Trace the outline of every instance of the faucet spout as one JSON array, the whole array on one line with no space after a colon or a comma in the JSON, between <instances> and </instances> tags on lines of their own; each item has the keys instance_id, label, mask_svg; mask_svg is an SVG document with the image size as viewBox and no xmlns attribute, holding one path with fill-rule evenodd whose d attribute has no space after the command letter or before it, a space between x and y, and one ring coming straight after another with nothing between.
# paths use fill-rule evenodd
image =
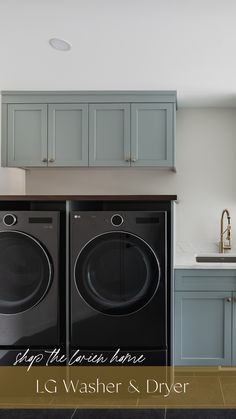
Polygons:
<instances>
[{"instance_id":1,"label":"faucet spout","mask_svg":"<svg viewBox=\"0 0 236 419\"><path fill-rule=\"evenodd\" d=\"M230 250L231 248L231 223L230 225L231 218L228 210L226 209L224 209L221 216L221 222L220 241L220 247L219 251L220 253L224 253L225 248L226 249ZM224 217L225 213L227 216L228 224L225 230L224 229ZM227 233L226 238L226 239L228 242L228 244L225 244L224 239L224 234Z\"/></svg>"}]
</instances>

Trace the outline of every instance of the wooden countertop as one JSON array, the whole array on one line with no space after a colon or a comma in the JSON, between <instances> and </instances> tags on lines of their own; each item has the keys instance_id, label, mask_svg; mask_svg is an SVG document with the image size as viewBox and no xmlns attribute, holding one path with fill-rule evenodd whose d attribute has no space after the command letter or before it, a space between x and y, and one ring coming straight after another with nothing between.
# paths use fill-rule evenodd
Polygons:
<instances>
[{"instance_id":1,"label":"wooden countertop","mask_svg":"<svg viewBox=\"0 0 236 419\"><path fill-rule=\"evenodd\" d=\"M79 201L168 201L177 200L177 195L0 195L0 201L64 201L68 200Z\"/></svg>"}]
</instances>

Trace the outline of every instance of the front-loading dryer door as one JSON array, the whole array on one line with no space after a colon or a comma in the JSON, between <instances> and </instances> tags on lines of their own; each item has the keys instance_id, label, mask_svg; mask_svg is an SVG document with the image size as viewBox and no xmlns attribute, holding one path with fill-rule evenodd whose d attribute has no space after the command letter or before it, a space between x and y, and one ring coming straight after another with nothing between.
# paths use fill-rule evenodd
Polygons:
<instances>
[{"instance_id":1,"label":"front-loading dryer door","mask_svg":"<svg viewBox=\"0 0 236 419\"><path fill-rule=\"evenodd\" d=\"M38 240L27 234L17 231L0 231L0 313L5 314L16 314L28 310L38 304L46 294L51 282L52 274L52 266L50 261L48 255Z\"/></svg>"},{"instance_id":2,"label":"front-loading dryer door","mask_svg":"<svg viewBox=\"0 0 236 419\"><path fill-rule=\"evenodd\" d=\"M158 288L160 279L160 268L158 260L153 250L144 240L137 236L127 232L120 231L118 232L110 232L99 235L86 244L78 256L76 260L74 271L74 277L77 290L89 306L98 311L110 315L125 315L139 310L145 306L152 298L155 294Z\"/></svg>"}]
</instances>

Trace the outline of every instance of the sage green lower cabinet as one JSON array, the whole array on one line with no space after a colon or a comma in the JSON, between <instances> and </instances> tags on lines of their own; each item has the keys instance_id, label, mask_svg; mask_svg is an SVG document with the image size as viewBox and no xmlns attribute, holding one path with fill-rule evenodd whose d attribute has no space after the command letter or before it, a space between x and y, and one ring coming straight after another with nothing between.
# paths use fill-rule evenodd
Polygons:
<instances>
[{"instance_id":1,"label":"sage green lower cabinet","mask_svg":"<svg viewBox=\"0 0 236 419\"><path fill-rule=\"evenodd\" d=\"M173 104L143 103L131 104L131 165L136 166L174 166L174 145L173 141L174 135L174 115L175 109Z\"/></svg>"},{"instance_id":2,"label":"sage green lower cabinet","mask_svg":"<svg viewBox=\"0 0 236 419\"><path fill-rule=\"evenodd\" d=\"M48 107L48 166L88 166L88 104L50 104Z\"/></svg>"},{"instance_id":3,"label":"sage green lower cabinet","mask_svg":"<svg viewBox=\"0 0 236 419\"><path fill-rule=\"evenodd\" d=\"M236 366L236 292L234 292L233 295L233 301L232 306L233 304L232 322L232 366Z\"/></svg>"},{"instance_id":4,"label":"sage green lower cabinet","mask_svg":"<svg viewBox=\"0 0 236 419\"><path fill-rule=\"evenodd\" d=\"M89 166L130 166L130 104L91 104L89 107Z\"/></svg>"},{"instance_id":5,"label":"sage green lower cabinet","mask_svg":"<svg viewBox=\"0 0 236 419\"><path fill-rule=\"evenodd\" d=\"M236 325L236 270L193 269L191 270L175 270L174 324L174 364L182 366L230 366L236 364L236 343L235 339Z\"/></svg>"},{"instance_id":6,"label":"sage green lower cabinet","mask_svg":"<svg viewBox=\"0 0 236 419\"><path fill-rule=\"evenodd\" d=\"M7 156L8 166L13 167L30 166L34 167L39 166L45 166L44 158L47 163L47 105L43 104L10 104L8 107L8 136L7 147L8 151Z\"/></svg>"},{"instance_id":7,"label":"sage green lower cabinet","mask_svg":"<svg viewBox=\"0 0 236 419\"><path fill-rule=\"evenodd\" d=\"M231 304L227 303L227 298L230 294L226 292L176 292L175 299L175 319L176 323L175 328L175 365L220 365L225 366L231 365L231 350L229 342L231 341Z\"/></svg>"}]
</instances>

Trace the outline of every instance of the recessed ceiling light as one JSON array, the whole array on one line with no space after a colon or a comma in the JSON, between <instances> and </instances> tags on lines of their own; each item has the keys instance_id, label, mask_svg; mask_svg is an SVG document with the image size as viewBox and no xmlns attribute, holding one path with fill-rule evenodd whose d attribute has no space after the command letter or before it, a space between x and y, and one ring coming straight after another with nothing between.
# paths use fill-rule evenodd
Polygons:
<instances>
[{"instance_id":1,"label":"recessed ceiling light","mask_svg":"<svg viewBox=\"0 0 236 419\"><path fill-rule=\"evenodd\" d=\"M56 38L53 38L49 40L49 44L55 49L61 51L69 51L71 48L71 44L64 40Z\"/></svg>"}]
</instances>

